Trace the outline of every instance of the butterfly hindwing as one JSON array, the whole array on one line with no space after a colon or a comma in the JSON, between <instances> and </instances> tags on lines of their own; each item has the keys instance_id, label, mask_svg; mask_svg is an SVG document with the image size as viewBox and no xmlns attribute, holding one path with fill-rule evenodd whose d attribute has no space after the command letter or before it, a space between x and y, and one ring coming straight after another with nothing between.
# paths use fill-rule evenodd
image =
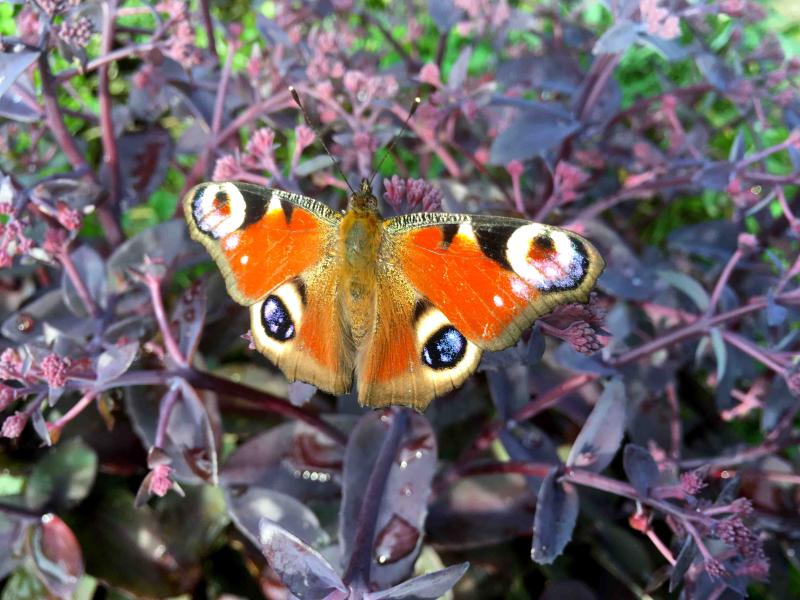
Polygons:
<instances>
[{"instance_id":1,"label":"butterfly hindwing","mask_svg":"<svg viewBox=\"0 0 800 600\"><path fill-rule=\"evenodd\" d=\"M439 310L417 293L399 273L389 265L378 271L376 290L376 317L373 331L364 341L359 351L356 363L359 401L365 406L407 405L422 411L432 398L447 393L462 383L477 368L482 350L465 338Z\"/></svg>"},{"instance_id":2,"label":"butterfly hindwing","mask_svg":"<svg viewBox=\"0 0 800 600\"><path fill-rule=\"evenodd\" d=\"M260 300L282 283L302 273L319 261L336 242L336 234L341 215L315 200L295 194L240 182L203 183L192 189L184 198L184 212L193 238L202 243L216 261L225 279L228 291L239 304L248 305Z\"/></svg>"},{"instance_id":3,"label":"butterfly hindwing","mask_svg":"<svg viewBox=\"0 0 800 600\"><path fill-rule=\"evenodd\" d=\"M350 389L354 367L354 350L352 340L342 324L341 306L336 300L339 270L336 257L325 257L322 261L304 273L271 290L267 296L250 307L252 337L257 349L282 370L290 381L298 380L308 382L329 393L342 394Z\"/></svg>"}]
</instances>

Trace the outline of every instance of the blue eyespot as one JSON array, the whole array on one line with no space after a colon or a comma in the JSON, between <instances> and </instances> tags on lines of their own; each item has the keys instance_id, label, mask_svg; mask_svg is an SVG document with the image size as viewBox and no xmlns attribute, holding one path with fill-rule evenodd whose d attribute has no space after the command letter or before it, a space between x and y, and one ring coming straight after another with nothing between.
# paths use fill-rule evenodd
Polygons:
<instances>
[{"instance_id":1,"label":"blue eyespot","mask_svg":"<svg viewBox=\"0 0 800 600\"><path fill-rule=\"evenodd\" d=\"M464 336L457 330L453 327L448 325L441 328L432 335L427 341L422 350L422 359L425 364L434 369L444 369L451 368L460 362L463 358L466 352L467 342Z\"/></svg>"},{"instance_id":2,"label":"blue eyespot","mask_svg":"<svg viewBox=\"0 0 800 600\"><path fill-rule=\"evenodd\" d=\"M267 335L272 338L281 342L286 341L294 337L295 331L295 327L289 312L287 308L281 299L274 295L269 295L263 304L262 311L262 324Z\"/></svg>"}]
</instances>

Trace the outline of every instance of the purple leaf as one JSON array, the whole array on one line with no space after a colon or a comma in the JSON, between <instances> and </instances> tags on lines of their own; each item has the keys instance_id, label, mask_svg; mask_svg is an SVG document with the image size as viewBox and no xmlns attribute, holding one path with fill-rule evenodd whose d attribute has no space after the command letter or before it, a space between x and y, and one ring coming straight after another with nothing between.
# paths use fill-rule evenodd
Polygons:
<instances>
[{"instance_id":1,"label":"purple leaf","mask_svg":"<svg viewBox=\"0 0 800 600\"><path fill-rule=\"evenodd\" d=\"M502 62L498 67L497 75L498 81L505 88L520 84L546 91L556 92L571 95L579 86L582 80L580 65L571 56L561 53L549 53L542 56L526 53L519 57Z\"/></svg>"},{"instance_id":2,"label":"purple leaf","mask_svg":"<svg viewBox=\"0 0 800 600\"><path fill-rule=\"evenodd\" d=\"M692 180L706 189L723 192L727 190L736 173L736 169L735 165L727 161L716 161L708 163L693 175Z\"/></svg>"},{"instance_id":3,"label":"purple leaf","mask_svg":"<svg viewBox=\"0 0 800 600\"><path fill-rule=\"evenodd\" d=\"M626 444L623 455L623 466L628 479L642 498L648 496L653 486L658 482L659 476L659 471L658 466L648 451L640 446L633 444Z\"/></svg>"},{"instance_id":4,"label":"purple leaf","mask_svg":"<svg viewBox=\"0 0 800 600\"><path fill-rule=\"evenodd\" d=\"M737 76L719 57L709 53L703 53L695 56L695 63L702 74L714 87L723 92L730 88L731 85L737 81Z\"/></svg>"},{"instance_id":5,"label":"purple leaf","mask_svg":"<svg viewBox=\"0 0 800 600\"><path fill-rule=\"evenodd\" d=\"M728 154L728 162L735 163L739 161L744 157L745 151L745 145L744 130L741 126L737 131L736 137L735 137Z\"/></svg>"},{"instance_id":6,"label":"purple leaf","mask_svg":"<svg viewBox=\"0 0 800 600\"><path fill-rule=\"evenodd\" d=\"M91 246L83 245L69 255L89 295L98 307L104 308L107 302L108 287L105 263L98 253ZM83 300L79 295L72 280L65 271L62 275L62 287L66 306L77 316L84 317L90 314Z\"/></svg>"},{"instance_id":7,"label":"purple leaf","mask_svg":"<svg viewBox=\"0 0 800 600\"><path fill-rule=\"evenodd\" d=\"M175 479L187 483L217 482L217 460L216 441L207 410L194 389L181 379L177 384L180 389L180 397L175 403L166 426L166 435L163 449L171 459L171 465L175 470ZM158 395L155 388L125 388L126 399L125 406L137 434L146 448L154 446L160 419L160 407L170 393L169 389L163 397Z\"/></svg>"},{"instance_id":8,"label":"purple leaf","mask_svg":"<svg viewBox=\"0 0 800 600\"><path fill-rule=\"evenodd\" d=\"M722 381L726 373L727 359L727 348L719 328L714 327L709 330L709 337L716 361L716 371L717 381Z\"/></svg>"},{"instance_id":9,"label":"purple leaf","mask_svg":"<svg viewBox=\"0 0 800 600\"><path fill-rule=\"evenodd\" d=\"M240 490L226 487L225 492L229 513L236 526L256 544L259 544L260 522L265 519L296 536L305 543L313 547L328 544L328 535L321 527L316 516L311 510L296 499L283 493L258 487L251 487L245 490Z\"/></svg>"},{"instance_id":10,"label":"purple leaf","mask_svg":"<svg viewBox=\"0 0 800 600\"><path fill-rule=\"evenodd\" d=\"M767 307L766 312L767 324L771 327L776 327L784 323L789 313L788 309L776 303L774 297L774 293L770 290L767 295Z\"/></svg>"},{"instance_id":11,"label":"purple leaf","mask_svg":"<svg viewBox=\"0 0 800 600\"><path fill-rule=\"evenodd\" d=\"M25 71L39 56L40 52L23 49L15 51L0 53L0 97L1 99L16 81Z\"/></svg>"},{"instance_id":12,"label":"purple leaf","mask_svg":"<svg viewBox=\"0 0 800 600\"><path fill-rule=\"evenodd\" d=\"M188 592L196 586L199 573L197 569L183 562L177 552L184 549L184 539L169 539L161 526L157 512L148 507L135 508L133 494L118 486L99 486L91 498L91 510L72 512L73 528L81 544L86 562L92 575L117 588L124 588L130 594L147 597L171 597ZM199 519L187 511L184 503L183 518L191 520L199 530Z\"/></svg>"},{"instance_id":13,"label":"purple leaf","mask_svg":"<svg viewBox=\"0 0 800 600\"><path fill-rule=\"evenodd\" d=\"M561 554L567 543L571 540L579 509L579 501L577 491L572 484L557 481L561 471L557 468L553 468L548 474L543 481L539 491L535 516L531 557L537 564L550 564Z\"/></svg>"},{"instance_id":14,"label":"purple leaf","mask_svg":"<svg viewBox=\"0 0 800 600\"><path fill-rule=\"evenodd\" d=\"M0 99L0 117L9 119L24 123L31 123L42 119L42 112L38 111L22 100L20 96L12 90L7 92Z\"/></svg>"},{"instance_id":15,"label":"purple leaf","mask_svg":"<svg viewBox=\"0 0 800 600\"><path fill-rule=\"evenodd\" d=\"M684 47L676 40L671 40L649 34L645 31L639 31L638 38L640 42L651 47L661 54L666 61L673 62L687 59L690 53L688 49Z\"/></svg>"},{"instance_id":16,"label":"purple leaf","mask_svg":"<svg viewBox=\"0 0 800 600\"><path fill-rule=\"evenodd\" d=\"M534 517L535 497L530 490L526 476L501 473L474 476L460 479L439 496L431 507L426 526L429 542L435 544L437 548L460 550L483 547L501 543L530 532L530 525Z\"/></svg>"},{"instance_id":17,"label":"purple leaf","mask_svg":"<svg viewBox=\"0 0 800 600\"><path fill-rule=\"evenodd\" d=\"M228 457L220 472L220 481L227 486L260 486L288 494L303 502L313 499L330 498L338 493L338 487L335 482L342 468L344 449L314 428L297 421L276 426L252 438L241 445ZM338 417L344 431L352 426L352 417Z\"/></svg>"},{"instance_id":18,"label":"purple leaf","mask_svg":"<svg viewBox=\"0 0 800 600\"><path fill-rule=\"evenodd\" d=\"M152 193L160 187L165 177L174 153L174 145L171 135L166 130L156 126L144 131L124 133L118 140L118 146L124 150L120 155L120 171L125 188L142 202L146 201Z\"/></svg>"},{"instance_id":19,"label":"purple leaf","mask_svg":"<svg viewBox=\"0 0 800 600\"><path fill-rule=\"evenodd\" d=\"M350 564L347 571L363 575L368 568L370 583L384 589L407 577L413 567L421 542L431 482L436 467L436 442L434 434L427 420L419 414L374 411L363 416L349 437L345 455L342 487L343 493L340 517L340 539L344 564ZM405 427L392 421L407 419L411 422ZM392 442L397 445L393 448L384 445ZM367 540L361 539L358 535L367 535ZM400 436L387 439L387 434ZM375 525L369 528L371 519ZM372 561L368 567L364 561Z\"/></svg>"},{"instance_id":20,"label":"purple leaf","mask_svg":"<svg viewBox=\"0 0 800 600\"><path fill-rule=\"evenodd\" d=\"M193 387L181 378L179 382L182 400L176 405L167 430L169 437L182 452L184 459L193 472L205 481L217 485L218 481L217 464L217 443L207 408Z\"/></svg>"},{"instance_id":21,"label":"purple leaf","mask_svg":"<svg viewBox=\"0 0 800 600\"><path fill-rule=\"evenodd\" d=\"M339 576L325 559L319 553L282 527L264 518L259 525L259 537L262 551L270 565L293 594L302 599L339 598L343 599L347 597L347 589ZM342 595L328 596L337 592Z\"/></svg>"},{"instance_id":22,"label":"purple leaf","mask_svg":"<svg viewBox=\"0 0 800 600\"><path fill-rule=\"evenodd\" d=\"M559 105L538 103L529 107L506 129L499 134L492 143L490 154L490 163L497 165L506 165L513 160L524 161L537 155L541 155L554 148L570 135L576 132L581 125L573 116ZM492 102L497 105L502 102Z\"/></svg>"},{"instance_id":23,"label":"purple leaf","mask_svg":"<svg viewBox=\"0 0 800 600\"><path fill-rule=\"evenodd\" d=\"M616 23L603 33L594 45L592 51L593 55L608 54L622 54L632 45L637 41L640 25L628 20L623 20Z\"/></svg>"},{"instance_id":24,"label":"purple leaf","mask_svg":"<svg viewBox=\"0 0 800 600\"><path fill-rule=\"evenodd\" d=\"M697 548L691 536L687 535L675 562L669 582L669 592L673 592L678 586L689 568L692 564L697 553Z\"/></svg>"},{"instance_id":25,"label":"purple leaf","mask_svg":"<svg viewBox=\"0 0 800 600\"><path fill-rule=\"evenodd\" d=\"M91 211L94 206L99 202L104 191L103 188L89 180L66 177L57 177L42 182L35 185L31 193L32 197L36 198L48 203L51 206L40 205L41 209L51 216L57 215L54 209L57 202L62 202L74 209L84 214Z\"/></svg>"},{"instance_id":26,"label":"purple leaf","mask_svg":"<svg viewBox=\"0 0 800 600\"><path fill-rule=\"evenodd\" d=\"M174 308L172 316L172 322L173 328L177 322L177 337L179 348L190 364L198 345L205 321L206 309L206 287L203 280L197 280L193 285L186 289L179 299Z\"/></svg>"},{"instance_id":27,"label":"purple leaf","mask_svg":"<svg viewBox=\"0 0 800 600\"><path fill-rule=\"evenodd\" d=\"M497 410L500 420L507 421L520 408L530 400L530 389L528 368L524 365L519 364L499 370L486 371L490 394Z\"/></svg>"},{"instance_id":28,"label":"purple leaf","mask_svg":"<svg viewBox=\"0 0 800 600\"><path fill-rule=\"evenodd\" d=\"M596 472L604 470L612 460L618 449L623 437L626 417L626 393L623 385L620 380L614 379L607 383L595 406L574 442L567 461L568 466L583 468Z\"/></svg>"},{"instance_id":29,"label":"purple leaf","mask_svg":"<svg viewBox=\"0 0 800 600\"><path fill-rule=\"evenodd\" d=\"M113 346L98 356L95 365L97 385L109 382L127 372L137 355L139 348L139 342L134 342L121 346Z\"/></svg>"},{"instance_id":30,"label":"purple leaf","mask_svg":"<svg viewBox=\"0 0 800 600\"><path fill-rule=\"evenodd\" d=\"M26 504L31 508L42 509L69 508L77 504L85 498L93 487L97 471L98 461L96 453L79 438L71 438L60 443L57 447L50 449L36 465L30 474L25 491Z\"/></svg>"},{"instance_id":31,"label":"purple leaf","mask_svg":"<svg viewBox=\"0 0 800 600\"><path fill-rule=\"evenodd\" d=\"M281 46L292 46L291 39L284 29L279 26L273 19L268 18L259 12L256 12L256 25L258 30L265 39L270 42L270 45Z\"/></svg>"},{"instance_id":32,"label":"purple leaf","mask_svg":"<svg viewBox=\"0 0 800 600\"><path fill-rule=\"evenodd\" d=\"M710 300L709 295L699 282L690 276L682 272L670 269L659 269L657 272L659 278L683 293L690 298L697 308L702 311L707 310Z\"/></svg>"},{"instance_id":33,"label":"purple leaf","mask_svg":"<svg viewBox=\"0 0 800 600\"><path fill-rule=\"evenodd\" d=\"M609 376L613 375L617 372L603 363L598 355L588 356L578 352L569 343L562 343L553 354L553 359L561 366L577 373L584 373L601 376Z\"/></svg>"},{"instance_id":34,"label":"purple leaf","mask_svg":"<svg viewBox=\"0 0 800 600\"><path fill-rule=\"evenodd\" d=\"M739 231L738 227L735 223L728 221L706 221L701 223L687 225L671 232L667 239L669 248L673 250L679 250L713 260L727 260L736 249L736 242Z\"/></svg>"},{"instance_id":35,"label":"purple leaf","mask_svg":"<svg viewBox=\"0 0 800 600\"><path fill-rule=\"evenodd\" d=\"M468 570L469 562L464 562L441 570L416 577L388 589L376 592L368 593L364 596L364 600L435 600L448 592Z\"/></svg>"},{"instance_id":36,"label":"purple leaf","mask_svg":"<svg viewBox=\"0 0 800 600\"><path fill-rule=\"evenodd\" d=\"M458 57L452 66L448 74L447 88L451 90L463 90L468 72L469 63L473 53L472 46L465 46L461 51Z\"/></svg>"},{"instance_id":37,"label":"purple leaf","mask_svg":"<svg viewBox=\"0 0 800 600\"><path fill-rule=\"evenodd\" d=\"M454 25L460 21L463 15L463 10L457 7L453 0L428 0L428 10L431 18L440 33L447 33Z\"/></svg>"},{"instance_id":38,"label":"purple leaf","mask_svg":"<svg viewBox=\"0 0 800 600\"><path fill-rule=\"evenodd\" d=\"M175 219L148 228L119 245L108 260L108 269L115 289L124 289L128 269L142 265L145 256L163 261L169 268L176 259L190 250L190 244L187 227L183 219Z\"/></svg>"},{"instance_id":39,"label":"purple leaf","mask_svg":"<svg viewBox=\"0 0 800 600\"><path fill-rule=\"evenodd\" d=\"M35 567L40 577L50 592L56 596L64 598L71 597L80 579L84 573L83 553L77 539L68 525L58 517L52 514L46 514L42 518L39 526L34 529L31 538L31 553Z\"/></svg>"}]
</instances>

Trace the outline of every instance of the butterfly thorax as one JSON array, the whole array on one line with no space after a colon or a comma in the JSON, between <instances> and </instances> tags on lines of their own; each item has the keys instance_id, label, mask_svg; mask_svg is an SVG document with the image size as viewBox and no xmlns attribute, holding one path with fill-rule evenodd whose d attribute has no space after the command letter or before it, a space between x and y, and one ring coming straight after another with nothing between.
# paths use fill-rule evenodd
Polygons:
<instances>
[{"instance_id":1,"label":"butterfly thorax","mask_svg":"<svg viewBox=\"0 0 800 600\"><path fill-rule=\"evenodd\" d=\"M350 198L348 209L341 222L339 229L339 249L344 263L342 271L339 298L350 326L353 339L357 342L366 336L374 320L375 304L376 268L383 229L381 217L377 209L377 200L372 193L368 182L364 180L359 191L354 193Z\"/></svg>"}]
</instances>

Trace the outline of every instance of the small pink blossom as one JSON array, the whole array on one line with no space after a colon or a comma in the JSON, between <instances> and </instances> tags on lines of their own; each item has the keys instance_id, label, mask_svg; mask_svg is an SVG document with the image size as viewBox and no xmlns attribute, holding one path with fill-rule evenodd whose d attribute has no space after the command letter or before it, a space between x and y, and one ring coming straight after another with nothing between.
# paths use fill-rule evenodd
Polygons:
<instances>
[{"instance_id":1,"label":"small pink blossom","mask_svg":"<svg viewBox=\"0 0 800 600\"><path fill-rule=\"evenodd\" d=\"M55 34L66 43L78 47L85 47L89 42L94 31L93 25L88 17L83 16L73 20L67 20L54 27Z\"/></svg>"},{"instance_id":2,"label":"small pink blossom","mask_svg":"<svg viewBox=\"0 0 800 600\"><path fill-rule=\"evenodd\" d=\"M254 342L251 329L247 331L247 332L241 335L241 338L247 341L248 343L248 350L256 350L255 342Z\"/></svg>"},{"instance_id":3,"label":"small pink blossom","mask_svg":"<svg viewBox=\"0 0 800 600\"><path fill-rule=\"evenodd\" d=\"M436 87L441 87L442 85L439 68L435 63L426 63L421 69L419 75L420 81Z\"/></svg>"},{"instance_id":4,"label":"small pink blossom","mask_svg":"<svg viewBox=\"0 0 800 600\"><path fill-rule=\"evenodd\" d=\"M421 205L425 212L440 210L443 197L441 191L421 179L402 179L396 175L389 179L384 179L384 198L397 212L405 201L409 209L413 209Z\"/></svg>"},{"instance_id":5,"label":"small pink blossom","mask_svg":"<svg viewBox=\"0 0 800 600\"><path fill-rule=\"evenodd\" d=\"M39 33L39 18L37 12L32 9L30 5L26 5L20 12L16 20L18 35L22 41L32 45L36 43Z\"/></svg>"},{"instance_id":6,"label":"small pink blossom","mask_svg":"<svg viewBox=\"0 0 800 600\"><path fill-rule=\"evenodd\" d=\"M557 165L555 170L554 177L555 185L561 196L563 202L567 203L573 201L578 195L576 190L588 180L588 174L578 167L566 161L560 161Z\"/></svg>"},{"instance_id":7,"label":"small pink blossom","mask_svg":"<svg viewBox=\"0 0 800 600\"><path fill-rule=\"evenodd\" d=\"M228 154L217 159L212 176L212 181L228 181L237 179L240 177L243 170L239 160L236 156Z\"/></svg>"},{"instance_id":8,"label":"small pink blossom","mask_svg":"<svg viewBox=\"0 0 800 600\"><path fill-rule=\"evenodd\" d=\"M63 202L58 202L56 209L56 217L60 224L70 231L74 231L80 228L82 223L81 217L77 210L73 209Z\"/></svg>"},{"instance_id":9,"label":"small pink blossom","mask_svg":"<svg viewBox=\"0 0 800 600\"><path fill-rule=\"evenodd\" d=\"M300 125L295 128L296 150L298 154L315 142L316 136L313 130L309 127L305 125Z\"/></svg>"},{"instance_id":10,"label":"small pink blossom","mask_svg":"<svg viewBox=\"0 0 800 600\"><path fill-rule=\"evenodd\" d=\"M13 439L19 437L23 430L29 419L28 415L22 412L16 412L15 414L6 418L2 425L2 429L0 431L0 437L4 437Z\"/></svg>"},{"instance_id":11,"label":"small pink blossom","mask_svg":"<svg viewBox=\"0 0 800 600\"><path fill-rule=\"evenodd\" d=\"M727 571L719 560L713 558L709 558L705 560L704 564L707 574L713 579L725 577L727 575Z\"/></svg>"},{"instance_id":12,"label":"small pink blossom","mask_svg":"<svg viewBox=\"0 0 800 600\"><path fill-rule=\"evenodd\" d=\"M22 376L23 360L14 348L7 348L0 355L0 377L6 379L20 379Z\"/></svg>"},{"instance_id":13,"label":"small pink blossom","mask_svg":"<svg viewBox=\"0 0 800 600\"><path fill-rule=\"evenodd\" d=\"M148 492L159 497L164 497L174 484L171 479L172 468L165 464L158 464L151 470L151 476L148 487Z\"/></svg>"},{"instance_id":14,"label":"small pink blossom","mask_svg":"<svg viewBox=\"0 0 800 600\"><path fill-rule=\"evenodd\" d=\"M681 475L680 482L683 493L689 496L694 496L699 493L702 489L706 487L705 477L703 473L697 470L694 471L686 472Z\"/></svg>"},{"instance_id":15,"label":"small pink blossom","mask_svg":"<svg viewBox=\"0 0 800 600\"><path fill-rule=\"evenodd\" d=\"M518 160L513 160L506 165L506 169L509 173L512 178L517 178L521 176L524 171L524 166L522 162Z\"/></svg>"},{"instance_id":16,"label":"small pink blossom","mask_svg":"<svg viewBox=\"0 0 800 600\"><path fill-rule=\"evenodd\" d=\"M0 411L4 410L13 403L16 399L16 393L15 389L11 387L4 384L0 383Z\"/></svg>"},{"instance_id":17,"label":"small pink blossom","mask_svg":"<svg viewBox=\"0 0 800 600\"><path fill-rule=\"evenodd\" d=\"M668 10L659 6L659 0L640 0L639 6L643 21L647 30L651 34L667 39L671 39L680 35L679 19L675 16L670 14Z\"/></svg>"},{"instance_id":18,"label":"small pink blossom","mask_svg":"<svg viewBox=\"0 0 800 600\"><path fill-rule=\"evenodd\" d=\"M67 363L61 357L53 352L43 359L40 366L41 376L48 384L52 388L61 388L66 384L67 378Z\"/></svg>"}]
</instances>

